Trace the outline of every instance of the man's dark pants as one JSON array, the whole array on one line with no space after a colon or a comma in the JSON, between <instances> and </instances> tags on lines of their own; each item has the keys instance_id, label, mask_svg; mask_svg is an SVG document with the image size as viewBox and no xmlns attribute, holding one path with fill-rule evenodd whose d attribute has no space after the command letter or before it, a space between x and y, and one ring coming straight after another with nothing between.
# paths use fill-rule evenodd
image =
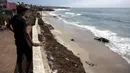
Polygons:
<instances>
[{"instance_id":1,"label":"man's dark pants","mask_svg":"<svg viewBox=\"0 0 130 73\"><path fill-rule=\"evenodd\" d=\"M32 60L32 51L31 47L30 47L26 44L22 45L16 44L17 52L17 63L22 63L24 54L28 62L31 62Z\"/></svg>"}]
</instances>

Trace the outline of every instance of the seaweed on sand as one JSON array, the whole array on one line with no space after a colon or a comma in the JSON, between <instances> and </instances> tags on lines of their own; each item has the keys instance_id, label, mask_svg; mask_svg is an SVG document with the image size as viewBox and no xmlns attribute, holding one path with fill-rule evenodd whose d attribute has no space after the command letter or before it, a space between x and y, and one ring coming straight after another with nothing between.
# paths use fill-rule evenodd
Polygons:
<instances>
[{"instance_id":1,"label":"seaweed on sand","mask_svg":"<svg viewBox=\"0 0 130 73\"><path fill-rule=\"evenodd\" d=\"M44 21L41 21L43 20L39 18L39 26L40 24L42 35L41 33L42 38L39 38L43 40L41 41L45 43L43 43L44 45L44 49L46 52L49 65L53 72L54 71L58 73L85 73L85 70L84 70L82 62L81 62L79 57L76 56L64 46L58 42L57 41L52 34L48 26L45 25Z\"/></svg>"}]
</instances>

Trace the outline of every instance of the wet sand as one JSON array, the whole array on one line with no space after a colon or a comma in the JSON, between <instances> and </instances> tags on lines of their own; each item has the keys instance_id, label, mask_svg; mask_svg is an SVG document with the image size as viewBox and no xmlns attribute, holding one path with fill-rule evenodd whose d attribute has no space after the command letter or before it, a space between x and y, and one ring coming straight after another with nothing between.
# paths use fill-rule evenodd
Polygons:
<instances>
[{"instance_id":1,"label":"wet sand","mask_svg":"<svg viewBox=\"0 0 130 73\"><path fill-rule=\"evenodd\" d=\"M45 21L50 23L50 24L56 29L52 31L53 35L55 36L58 41L64 45L70 50L77 56L80 57L81 60L84 66L86 73L130 73L130 66L121 56L116 53L112 51L104 45L104 44L94 40L94 36L91 32L86 30L87 29L80 28L74 25L66 24L65 23L60 21L56 18L50 17L51 16L47 17L48 16L44 17L43 16L43 20L45 20ZM73 38L76 41L69 41ZM94 66L90 66L89 64L94 64ZM49 14L44 13L44 15L48 15Z\"/></svg>"}]
</instances>

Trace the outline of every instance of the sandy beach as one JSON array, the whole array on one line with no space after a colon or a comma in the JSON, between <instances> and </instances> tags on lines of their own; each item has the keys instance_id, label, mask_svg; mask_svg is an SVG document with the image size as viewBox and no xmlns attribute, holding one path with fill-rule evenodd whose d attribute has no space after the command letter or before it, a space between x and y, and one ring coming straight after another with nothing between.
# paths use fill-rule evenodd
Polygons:
<instances>
[{"instance_id":1,"label":"sandy beach","mask_svg":"<svg viewBox=\"0 0 130 73\"><path fill-rule=\"evenodd\" d=\"M59 42L65 46L77 56L80 58L83 64L84 68L86 72L87 73L130 73L130 66L121 56L116 53L112 51L108 48L102 43L99 42L95 40L94 39L95 36L89 31L85 29L81 28L78 27L74 25L66 24L62 21L58 20L58 18L53 17L49 15L48 14L47 12L43 12L43 20L47 23L52 25L52 26L56 29L51 31L55 37ZM74 39L74 41L71 41L71 39ZM93 66L90 65L92 64Z\"/></svg>"}]
</instances>

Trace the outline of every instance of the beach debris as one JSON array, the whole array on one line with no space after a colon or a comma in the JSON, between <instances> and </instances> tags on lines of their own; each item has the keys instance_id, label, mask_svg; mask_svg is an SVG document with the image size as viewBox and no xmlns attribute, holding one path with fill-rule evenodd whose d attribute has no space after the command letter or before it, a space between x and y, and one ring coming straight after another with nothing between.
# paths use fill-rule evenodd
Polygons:
<instances>
[{"instance_id":1,"label":"beach debris","mask_svg":"<svg viewBox=\"0 0 130 73\"><path fill-rule=\"evenodd\" d=\"M56 49L58 49L57 45L55 48Z\"/></svg>"},{"instance_id":2,"label":"beach debris","mask_svg":"<svg viewBox=\"0 0 130 73\"><path fill-rule=\"evenodd\" d=\"M52 66L53 66L53 62L52 61L48 61L48 63Z\"/></svg>"},{"instance_id":3,"label":"beach debris","mask_svg":"<svg viewBox=\"0 0 130 73\"><path fill-rule=\"evenodd\" d=\"M62 17L60 14L59 17Z\"/></svg>"},{"instance_id":4,"label":"beach debris","mask_svg":"<svg viewBox=\"0 0 130 73\"><path fill-rule=\"evenodd\" d=\"M60 52L57 52L57 54L60 54Z\"/></svg>"},{"instance_id":5,"label":"beach debris","mask_svg":"<svg viewBox=\"0 0 130 73\"><path fill-rule=\"evenodd\" d=\"M85 63L92 67L96 65L90 62L86 61L85 62Z\"/></svg>"},{"instance_id":6,"label":"beach debris","mask_svg":"<svg viewBox=\"0 0 130 73\"><path fill-rule=\"evenodd\" d=\"M98 37L94 38L94 39L104 43L108 43L111 42L107 39L102 37Z\"/></svg>"},{"instance_id":7,"label":"beach debris","mask_svg":"<svg viewBox=\"0 0 130 73\"><path fill-rule=\"evenodd\" d=\"M76 41L73 39L71 39L71 41Z\"/></svg>"},{"instance_id":8,"label":"beach debris","mask_svg":"<svg viewBox=\"0 0 130 73\"><path fill-rule=\"evenodd\" d=\"M69 72L74 73L85 73L85 71L83 67L83 65L79 57L75 56L72 51L68 50L67 47L66 47L58 42L54 37L50 31L49 32L45 30L47 29L51 30L48 28L43 26L46 26L43 24L44 25L40 25L41 29L42 30L46 31L42 33L42 36L45 37L45 41L48 43L44 46L43 46L45 51L49 51L49 53L47 53L48 64L49 64L51 71L51 73L71 73ZM47 38L49 36L45 34L50 34L52 36L52 40L51 40ZM68 43L71 42L71 37L68 41Z\"/></svg>"},{"instance_id":9,"label":"beach debris","mask_svg":"<svg viewBox=\"0 0 130 73\"><path fill-rule=\"evenodd\" d=\"M70 60L68 58L64 58L68 61Z\"/></svg>"},{"instance_id":10,"label":"beach debris","mask_svg":"<svg viewBox=\"0 0 130 73\"><path fill-rule=\"evenodd\" d=\"M57 18L57 16L52 16L55 18Z\"/></svg>"},{"instance_id":11,"label":"beach debris","mask_svg":"<svg viewBox=\"0 0 130 73\"><path fill-rule=\"evenodd\" d=\"M45 33L44 32L44 36L49 40L53 40L53 36L49 34Z\"/></svg>"},{"instance_id":12,"label":"beach debris","mask_svg":"<svg viewBox=\"0 0 130 73\"><path fill-rule=\"evenodd\" d=\"M54 61L54 58L52 57L49 58L51 59L49 60Z\"/></svg>"},{"instance_id":13,"label":"beach debris","mask_svg":"<svg viewBox=\"0 0 130 73\"><path fill-rule=\"evenodd\" d=\"M46 54L50 54L50 51L46 51Z\"/></svg>"},{"instance_id":14,"label":"beach debris","mask_svg":"<svg viewBox=\"0 0 130 73\"><path fill-rule=\"evenodd\" d=\"M75 68L76 67L79 65L75 64Z\"/></svg>"},{"instance_id":15,"label":"beach debris","mask_svg":"<svg viewBox=\"0 0 130 73\"><path fill-rule=\"evenodd\" d=\"M41 43L43 40L43 38L41 34L38 34L38 39Z\"/></svg>"},{"instance_id":16,"label":"beach debris","mask_svg":"<svg viewBox=\"0 0 130 73\"><path fill-rule=\"evenodd\" d=\"M48 26L49 29L52 30L55 28L50 24L45 25Z\"/></svg>"},{"instance_id":17,"label":"beach debris","mask_svg":"<svg viewBox=\"0 0 130 73\"><path fill-rule=\"evenodd\" d=\"M58 73L58 70L55 70L51 73Z\"/></svg>"}]
</instances>

